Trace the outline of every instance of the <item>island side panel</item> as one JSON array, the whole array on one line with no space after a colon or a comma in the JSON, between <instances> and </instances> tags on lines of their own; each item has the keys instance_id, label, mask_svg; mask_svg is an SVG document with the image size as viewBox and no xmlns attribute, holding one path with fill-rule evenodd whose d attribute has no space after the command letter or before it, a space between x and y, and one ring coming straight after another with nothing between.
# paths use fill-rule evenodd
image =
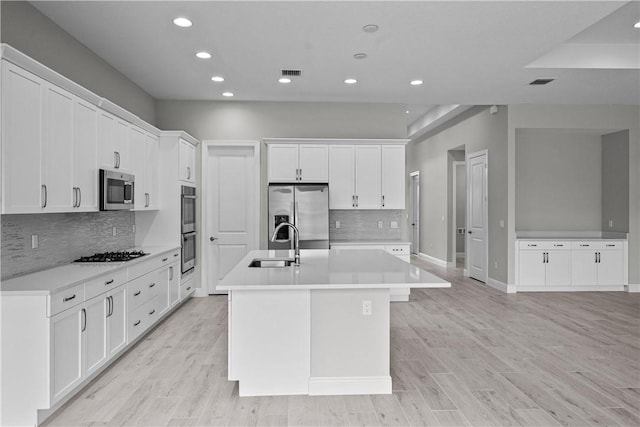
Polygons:
<instances>
[{"instance_id":1,"label":"island side panel","mask_svg":"<svg viewBox=\"0 0 640 427\"><path fill-rule=\"evenodd\" d=\"M390 289L350 289L348 290L311 290L311 377L309 383L309 395L376 394L388 394L392 392L390 370ZM371 314L363 314L363 304L371 303Z\"/></svg>"},{"instance_id":2,"label":"island side panel","mask_svg":"<svg viewBox=\"0 0 640 427\"><path fill-rule=\"evenodd\" d=\"M308 383L310 372L310 290L283 290L261 291L242 290L230 292L230 322L229 377L239 381L239 396L287 395L308 394Z\"/></svg>"}]
</instances>

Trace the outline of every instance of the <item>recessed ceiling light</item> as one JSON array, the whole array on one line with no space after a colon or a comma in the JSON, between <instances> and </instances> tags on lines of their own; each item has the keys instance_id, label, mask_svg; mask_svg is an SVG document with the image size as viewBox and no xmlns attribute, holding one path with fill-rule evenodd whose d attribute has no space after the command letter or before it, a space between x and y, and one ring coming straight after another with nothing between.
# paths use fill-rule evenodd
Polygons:
<instances>
[{"instance_id":1,"label":"recessed ceiling light","mask_svg":"<svg viewBox=\"0 0 640 427\"><path fill-rule=\"evenodd\" d=\"M354 53L354 58L357 59L363 59L367 57L367 54L365 53L356 53L355 55Z\"/></svg>"},{"instance_id":2,"label":"recessed ceiling light","mask_svg":"<svg viewBox=\"0 0 640 427\"><path fill-rule=\"evenodd\" d=\"M363 31L370 33L376 32L379 28L379 26L374 24L368 24L362 27Z\"/></svg>"},{"instance_id":3,"label":"recessed ceiling light","mask_svg":"<svg viewBox=\"0 0 640 427\"><path fill-rule=\"evenodd\" d=\"M184 17L178 17L173 20L173 22L174 24L180 27L191 27L192 25L192 23L188 18Z\"/></svg>"},{"instance_id":4,"label":"recessed ceiling light","mask_svg":"<svg viewBox=\"0 0 640 427\"><path fill-rule=\"evenodd\" d=\"M233 97L234 95L234 93L230 92L224 92L221 94L225 97Z\"/></svg>"},{"instance_id":5,"label":"recessed ceiling light","mask_svg":"<svg viewBox=\"0 0 640 427\"><path fill-rule=\"evenodd\" d=\"M637 21L634 25L634 28L636 28L640 29L640 20L638 23Z\"/></svg>"},{"instance_id":6,"label":"recessed ceiling light","mask_svg":"<svg viewBox=\"0 0 640 427\"><path fill-rule=\"evenodd\" d=\"M286 84L291 82L291 79L287 78L280 78L278 81L281 83Z\"/></svg>"},{"instance_id":7,"label":"recessed ceiling light","mask_svg":"<svg viewBox=\"0 0 640 427\"><path fill-rule=\"evenodd\" d=\"M357 83L357 80L352 78L347 78L349 79L345 79L344 82L346 84L353 84Z\"/></svg>"},{"instance_id":8,"label":"recessed ceiling light","mask_svg":"<svg viewBox=\"0 0 640 427\"><path fill-rule=\"evenodd\" d=\"M423 81L421 80L414 80L410 82L411 85L415 85L414 86L423 84Z\"/></svg>"},{"instance_id":9,"label":"recessed ceiling light","mask_svg":"<svg viewBox=\"0 0 640 427\"><path fill-rule=\"evenodd\" d=\"M211 80L215 82L224 82L224 78L220 76L214 76L210 78L212 79Z\"/></svg>"},{"instance_id":10,"label":"recessed ceiling light","mask_svg":"<svg viewBox=\"0 0 640 427\"><path fill-rule=\"evenodd\" d=\"M411 112L408 110L405 111L407 115L408 114Z\"/></svg>"},{"instance_id":11,"label":"recessed ceiling light","mask_svg":"<svg viewBox=\"0 0 640 427\"><path fill-rule=\"evenodd\" d=\"M200 58L201 59L209 59L213 56L209 53L204 51L201 51L196 53L196 57Z\"/></svg>"}]
</instances>

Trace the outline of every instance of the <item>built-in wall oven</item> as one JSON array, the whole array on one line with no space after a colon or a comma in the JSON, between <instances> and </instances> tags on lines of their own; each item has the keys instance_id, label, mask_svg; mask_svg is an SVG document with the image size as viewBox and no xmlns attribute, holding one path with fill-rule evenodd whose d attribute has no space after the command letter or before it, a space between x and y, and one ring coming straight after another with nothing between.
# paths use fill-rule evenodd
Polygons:
<instances>
[{"instance_id":1,"label":"built-in wall oven","mask_svg":"<svg viewBox=\"0 0 640 427\"><path fill-rule=\"evenodd\" d=\"M182 256L181 271L183 275L194 270L196 263L196 191L195 187L185 186L181 186L181 210Z\"/></svg>"}]
</instances>

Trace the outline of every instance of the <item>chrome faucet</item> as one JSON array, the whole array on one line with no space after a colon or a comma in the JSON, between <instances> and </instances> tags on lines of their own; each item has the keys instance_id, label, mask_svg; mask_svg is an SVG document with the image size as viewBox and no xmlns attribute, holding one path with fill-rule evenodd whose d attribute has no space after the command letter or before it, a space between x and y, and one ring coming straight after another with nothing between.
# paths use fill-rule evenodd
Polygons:
<instances>
[{"instance_id":1,"label":"chrome faucet","mask_svg":"<svg viewBox=\"0 0 640 427\"><path fill-rule=\"evenodd\" d=\"M287 226L293 229L294 233L294 253L295 265L298 266L300 265L300 259L299 236L299 232L298 228L294 225L288 222L283 222L277 225L271 238L271 242L275 241L277 233L282 227Z\"/></svg>"}]
</instances>

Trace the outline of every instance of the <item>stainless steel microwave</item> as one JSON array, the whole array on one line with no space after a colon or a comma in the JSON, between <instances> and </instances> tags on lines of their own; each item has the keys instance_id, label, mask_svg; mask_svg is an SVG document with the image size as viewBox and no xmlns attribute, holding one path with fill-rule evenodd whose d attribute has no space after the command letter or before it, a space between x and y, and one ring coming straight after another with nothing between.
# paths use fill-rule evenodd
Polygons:
<instances>
[{"instance_id":1,"label":"stainless steel microwave","mask_svg":"<svg viewBox=\"0 0 640 427\"><path fill-rule=\"evenodd\" d=\"M100 191L100 211L121 210L129 210L134 208L134 193L135 179L134 175L113 171L100 169L99 173Z\"/></svg>"}]
</instances>

